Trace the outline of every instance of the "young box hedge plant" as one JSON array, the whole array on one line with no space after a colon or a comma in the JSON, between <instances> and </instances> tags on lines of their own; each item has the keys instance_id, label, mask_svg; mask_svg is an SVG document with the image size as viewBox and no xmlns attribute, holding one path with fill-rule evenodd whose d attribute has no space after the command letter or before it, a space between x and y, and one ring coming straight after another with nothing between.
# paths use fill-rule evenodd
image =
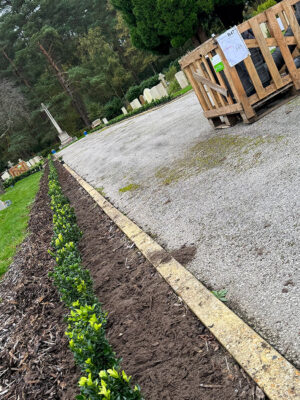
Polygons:
<instances>
[{"instance_id":1,"label":"young box hedge plant","mask_svg":"<svg viewBox=\"0 0 300 400\"><path fill-rule=\"evenodd\" d=\"M67 318L68 326L66 333L69 339L69 346L74 355L75 360L82 370L83 374L79 381L81 395L76 396L78 400L97 400L101 399L112 400L142 400L141 390L137 385L132 387L129 377L120 368L120 362L106 339L105 330L107 315L103 310L101 304L94 294L90 273L82 265L80 254L77 244L81 237L81 233L76 223L76 218L74 210L70 205L69 200L63 194L53 162L49 156L49 193L51 200L51 208L53 212L53 229L52 250L48 250L55 259L57 265L50 274L63 300L70 311Z\"/></svg>"}]
</instances>

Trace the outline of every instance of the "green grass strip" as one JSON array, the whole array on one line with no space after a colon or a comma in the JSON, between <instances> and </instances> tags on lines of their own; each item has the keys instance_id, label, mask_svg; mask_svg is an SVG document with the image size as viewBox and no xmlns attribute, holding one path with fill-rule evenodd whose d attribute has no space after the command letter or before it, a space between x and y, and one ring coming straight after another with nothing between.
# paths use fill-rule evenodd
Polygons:
<instances>
[{"instance_id":1,"label":"green grass strip","mask_svg":"<svg viewBox=\"0 0 300 400\"><path fill-rule=\"evenodd\" d=\"M13 188L8 188L5 194L0 196L0 200L4 201L7 200L12 200L12 205L5 209L0 211L0 276L2 276L7 270L12 261L15 254L17 246L24 240L26 233L31 206L35 198L37 192L39 188L39 184L42 173L38 172L18 182L17 182Z\"/></svg>"}]
</instances>

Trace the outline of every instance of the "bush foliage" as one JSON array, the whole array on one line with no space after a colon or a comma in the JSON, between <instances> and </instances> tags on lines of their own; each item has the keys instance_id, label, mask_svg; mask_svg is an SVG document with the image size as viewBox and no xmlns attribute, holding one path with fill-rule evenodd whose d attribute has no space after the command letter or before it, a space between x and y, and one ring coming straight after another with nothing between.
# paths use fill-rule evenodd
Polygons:
<instances>
[{"instance_id":1,"label":"bush foliage","mask_svg":"<svg viewBox=\"0 0 300 400\"><path fill-rule=\"evenodd\" d=\"M131 387L130 379L125 372L120 370L119 362L105 335L105 328L107 320L107 315L102 309L101 304L93 292L92 280L89 271L83 268L79 251L77 246L81 233L76 223L76 218L74 210L70 205L69 201L63 194L53 162L49 155L49 194L51 198L51 208L53 212L53 234L52 245L53 251L49 251L56 261L56 266L50 275L59 291L61 298L70 310L67 320L68 326L66 333L69 339L69 346L74 355L75 360L82 370L83 374L79 381L81 393L76 399L81 400L143 400L139 386Z\"/></svg>"}]
</instances>

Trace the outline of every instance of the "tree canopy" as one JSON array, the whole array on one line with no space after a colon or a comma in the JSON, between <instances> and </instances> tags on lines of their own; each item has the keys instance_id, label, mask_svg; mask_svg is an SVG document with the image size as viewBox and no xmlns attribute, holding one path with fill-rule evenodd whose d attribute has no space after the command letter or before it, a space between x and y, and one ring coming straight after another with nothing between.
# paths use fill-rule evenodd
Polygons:
<instances>
[{"instance_id":1,"label":"tree canopy","mask_svg":"<svg viewBox=\"0 0 300 400\"><path fill-rule=\"evenodd\" d=\"M239 20L244 0L161 0L0 0L0 82L2 94L7 94L0 98L0 170L10 160L15 161L20 157L26 158L44 149L49 149L58 142L57 133L45 115L41 111L41 102L45 103L62 128L71 134L81 135L83 130L96 118L113 117L116 112L120 112L122 101L126 101L126 93L131 86L138 86L142 80L161 71L162 67L179 57L185 51L181 46L194 36L203 40L210 24L221 19L225 26ZM15 111L10 105L15 101ZM165 57L158 54L170 54Z\"/></svg>"},{"instance_id":2,"label":"tree canopy","mask_svg":"<svg viewBox=\"0 0 300 400\"><path fill-rule=\"evenodd\" d=\"M224 27L228 27L237 23L241 22L245 0L138 0L111 0L114 7L121 12L124 19L130 30L133 43L137 48L144 49L163 54L168 52L170 47L181 47L186 41L194 36L201 42L207 38L205 34L205 29L207 25L213 18L217 18L223 23Z\"/></svg>"},{"instance_id":3,"label":"tree canopy","mask_svg":"<svg viewBox=\"0 0 300 400\"><path fill-rule=\"evenodd\" d=\"M135 48L131 43L129 30L120 15L107 0L58 0L54 2L49 0L0 0L0 80L5 93L11 92L15 96L21 96L26 112L26 118L22 115L22 122L8 119L9 129L0 126L0 135L4 135L0 143L0 169L9 159L14 161L21 157L29 156L58 142L57 133L41 110L41 102L45 103L64 130L72 134L82 131L93 119L112 116L112 106L117 107L131 85L136 84L153 73L151 66L158 61L158 57ZM0 111L0 117L9 112L8 101L0 105L5 111Z\"/></svg>"}]
</instances>

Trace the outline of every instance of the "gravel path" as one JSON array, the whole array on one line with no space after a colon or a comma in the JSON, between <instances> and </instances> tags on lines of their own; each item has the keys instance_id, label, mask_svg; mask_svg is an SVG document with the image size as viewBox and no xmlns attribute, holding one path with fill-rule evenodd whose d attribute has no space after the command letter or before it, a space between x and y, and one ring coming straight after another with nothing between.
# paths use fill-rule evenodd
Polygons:
<instances>
[{"instance_id":1,"label":"gravel path","mask_svg":"<svg viewBox=\"0 0 300 400\"><path fill-rule=\"evenodd\" d=\"M184 244L197 246L197 255L188 267L197 277L211 289L228 289L228 304L281 352L299 367L300 353L300 299L299 292L300 282L299 233L300 189L299 158L300 98L296 98L251 126L241 124L223 131L214 131L203 116L194 93L190 93L174 102L149 113L109 128L99 134L95 133L70 146L60 153L68 164L92 184L104 192L112 202L170 250L175 250Z\"/></svg>"}]
</instances>

